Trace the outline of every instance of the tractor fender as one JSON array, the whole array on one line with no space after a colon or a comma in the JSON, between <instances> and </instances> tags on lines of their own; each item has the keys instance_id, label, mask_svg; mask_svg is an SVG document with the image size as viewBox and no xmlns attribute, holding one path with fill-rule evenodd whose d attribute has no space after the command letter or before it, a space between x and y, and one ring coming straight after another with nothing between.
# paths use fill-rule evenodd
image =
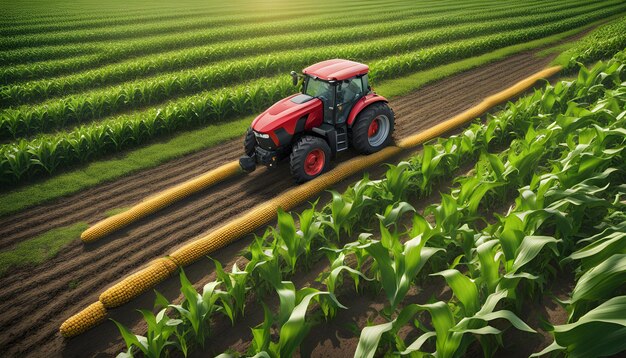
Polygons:
<instances>
[{"instance_id":1,"label":"tractor fender","mask_svg":"<svg viewBox=\"0 0 626 358\"><path fill-rule=\"evenodd\" d=\"M370 93L358 100L352 108L348 117L347 122L348 127L351 127L355 121L357 116L361 111L370 105L377 102L384 102L388 103L388 100L386 98L375 93Z\"/></svg>"}]
</instances>

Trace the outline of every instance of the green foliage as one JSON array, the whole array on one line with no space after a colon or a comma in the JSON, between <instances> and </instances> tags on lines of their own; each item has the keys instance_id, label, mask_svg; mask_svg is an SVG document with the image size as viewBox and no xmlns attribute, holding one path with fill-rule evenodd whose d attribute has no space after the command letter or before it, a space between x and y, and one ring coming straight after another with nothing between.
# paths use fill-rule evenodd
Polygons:
<instances>
[{"instance_id":1,"label":"green foliage","mask_svg":"<svg viewBox=\"0 0 626 358\"><path fill-rule=\"evenodd\" d=\"M626 48L626 36L623 35L626 33L626 17L622 17L614 22L604 26L602 26L580 40L573 46L558 56L552 63L564 66L567 70L572 71L578 68L577 63L591 63L599 60L612 58L615 53Z\"/></svg>"}]
</instances>

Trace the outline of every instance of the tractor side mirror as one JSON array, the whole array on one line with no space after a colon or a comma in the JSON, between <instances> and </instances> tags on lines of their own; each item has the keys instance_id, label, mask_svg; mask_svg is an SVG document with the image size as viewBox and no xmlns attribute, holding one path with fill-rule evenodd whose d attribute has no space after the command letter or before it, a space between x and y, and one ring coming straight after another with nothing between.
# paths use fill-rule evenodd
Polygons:
<instances>
[{"instance_id":1,"label":"tractor side mirror","mask_svg":"<svg viewBox=\"0 0 626 358\"><path fill-rule=\"evenodd\" d=\"M294 71L291 71L290 74L292 78L292 82L295 87L298 84L299 78L298 74Z\"/></svg>"}]
</instances>

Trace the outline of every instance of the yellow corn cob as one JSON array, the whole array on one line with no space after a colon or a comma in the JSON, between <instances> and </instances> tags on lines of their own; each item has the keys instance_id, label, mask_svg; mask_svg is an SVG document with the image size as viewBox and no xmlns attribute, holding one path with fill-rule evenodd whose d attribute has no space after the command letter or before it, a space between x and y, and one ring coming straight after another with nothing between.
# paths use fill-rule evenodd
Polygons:
<instances>
[{"instance_id":1,"label":"yellow corn cob","mask_svg":"<svg viewBox=\"0 0 626 358\"><path fill-rule=\"evenodd\" d=\"M97 223L82 233L80 238L85 242L92 242L126 226L142 218L190 195L204 189L238 173L241 171L238 161L234 161L219 167L191 180L185 182L148 198L126 211L108 218Z\"/></svg>"},{"instance_id":2,"label":"yellow corn cob","mask_svg":"<svg viewBox=\"0 0 626 358\"><path fill-rule=\"evenodd\" d=\"M105 307L110 308L117 307L133 299L165 279L173 273L177 268L176 264L171 260L167 258L160 258L149 263L146 267L122 280L106 290L100 295L99 299Z\"/></svg>"},{"instance_id":3,"label":"yellow corn cob","mask_svg":"<svg viewBox=\"0 0 626 358\"><path fill-rule=\"evenodd\" d=\"M103 304L99 301L97 301L75 315L66 320L60 327L60 332L63 337L69 338L80 334L103 321L106 317L107 311Z\"/></svg>"}]
</instances>

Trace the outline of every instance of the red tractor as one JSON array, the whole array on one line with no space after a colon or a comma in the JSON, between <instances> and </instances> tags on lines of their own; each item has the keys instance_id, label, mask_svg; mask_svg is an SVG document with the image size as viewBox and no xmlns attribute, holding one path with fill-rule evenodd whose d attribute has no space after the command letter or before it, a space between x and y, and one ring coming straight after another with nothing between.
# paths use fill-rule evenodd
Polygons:
<instances>
[{"instance_id":1,"label":"red tractor","mask_svg":"<svg viewBox=\"0 0 626 358\"><path fill-rule=\"evenodd\" d=\"M289 156L291 172L297 182L309 181L322 173L329 167L329 161L339 152L347 149L350 145L363 154L368 154L378 151L389 144L394 127L394 114L388 103L387 99L373 92L369 85L367 76L369 68L367 65L342 59L334 59L321 62L305 68L302 75L291 72L295 86L302 79L302 92L286 98L276 103L257 117L247 131L244 142L245 155L240 158L240 166L247 172L253 171L258 163L266 165L271 168L276 167L279 161Z\"/></svg>"}]
</instances>

